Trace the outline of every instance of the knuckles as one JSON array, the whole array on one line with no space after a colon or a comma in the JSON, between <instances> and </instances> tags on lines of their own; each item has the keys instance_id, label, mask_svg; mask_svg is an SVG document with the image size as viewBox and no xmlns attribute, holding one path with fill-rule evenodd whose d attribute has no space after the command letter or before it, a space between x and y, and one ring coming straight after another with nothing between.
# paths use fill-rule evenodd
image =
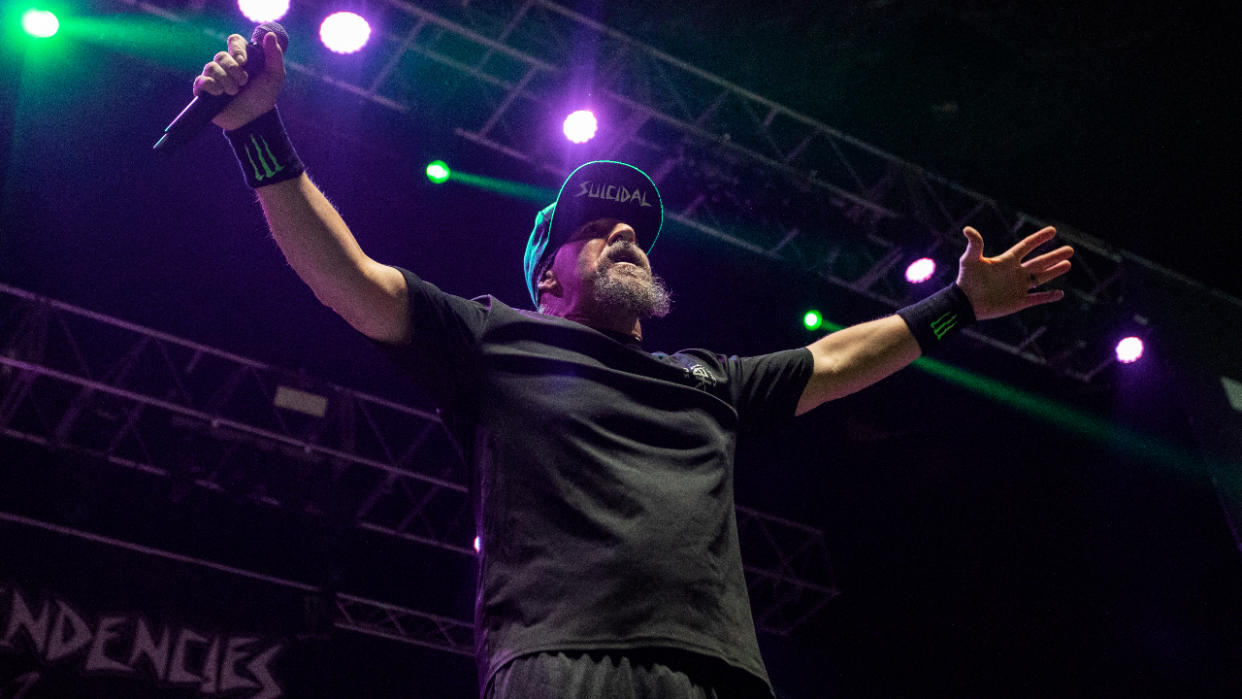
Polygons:
<instances>
[{"instance_id":1,"label":"knuckles","mask_svg":"<svg viewBox=\"0 0 1242 699\"><path fill-rule=\"evenodd\" d=\"M227 42L228 46L228 50L220 53L228 55L239 64L244 64L247 57L247 51L248 41L240 35L236 34L232 34L228 38Z\"/></svg>"},{"instance_id":2,"label":"knuckles","mask_svg":"<svg viewBox=\"0 0 1242 699\"><path fill-rule=\"evenodd\" d=\"M195 78L193 85L194 94L207 94L215 96L223 94L236 95L249 81L250 75L245 71L247 39L238 34L233 34L228 37L228 50L217 52L211 61L205 64L201 74ZM285 77L285 70L282 61L277 60L268 62L267 73L281 80Z\"/></svg>"},{"instance_id":3,"label":"knuckles","mask_svg":"<svg viewBox=\"0 0 1242 699\"><path fill-rule=\"evenodd\" d=\"M205 76L198 76L194 82L194 95L205 93L214 96L223 93L223 88L214 80Z\"/></svg>"}]
</instances>

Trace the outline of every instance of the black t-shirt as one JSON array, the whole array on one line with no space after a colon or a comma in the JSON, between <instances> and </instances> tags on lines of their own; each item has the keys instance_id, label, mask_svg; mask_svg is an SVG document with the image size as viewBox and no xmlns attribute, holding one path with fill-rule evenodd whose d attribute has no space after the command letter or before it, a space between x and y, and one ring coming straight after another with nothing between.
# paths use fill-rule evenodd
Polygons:
<instances>
[{"instance_id":1,"label":"black t-shirt","mask_svg":"<svg viewBox=\"0 0 1242 699\"><path fill-rule=\"evenodd\" d=\"M413 343L390 350L437 404L469 463L481 554L475 616L476 650L483 687L498 667L520 655L545 650L675 648L716 658L768 681L757 646L739 551L732 474L737 433L791 417L811 372L811 355L805 348L740 359L693 348L672 354L644 352L635 342L564 319L512 308L490 297L470 300L450 295L403 269L408 284Z\"/></svg>"}]
</instances>

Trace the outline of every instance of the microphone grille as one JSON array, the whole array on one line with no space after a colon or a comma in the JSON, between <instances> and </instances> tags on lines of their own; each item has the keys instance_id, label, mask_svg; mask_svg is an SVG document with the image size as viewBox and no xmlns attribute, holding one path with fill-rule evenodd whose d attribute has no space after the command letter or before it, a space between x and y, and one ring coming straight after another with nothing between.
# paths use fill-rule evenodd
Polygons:
<instances>
[{"instance_id":1,"label":"microphone grille","mask_svg":"<svg viewBox=\"0 0 1242 699\"><path fill-rule=\"evenodd\" d=\"M279 23L272 21L268 21L260 24L256 26L252 35L251 42L255 44L261 45L263 37L269 32L275 33L282 50L287 50L289 42L289 37L287 31Z\"/></svg>"}]
</instances>

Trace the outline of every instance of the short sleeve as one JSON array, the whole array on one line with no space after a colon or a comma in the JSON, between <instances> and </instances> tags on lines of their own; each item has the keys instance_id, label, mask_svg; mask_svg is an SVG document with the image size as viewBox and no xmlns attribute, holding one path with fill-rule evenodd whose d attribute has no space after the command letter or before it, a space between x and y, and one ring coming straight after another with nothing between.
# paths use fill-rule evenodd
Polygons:
<instances>
[{"instance_id":1,"label":"short sleeve","mask_svg":"<svg viewBox=\"0 0 1242 699\"><path fill-rule=\"evenodd\" d=\"M416 381L440 408L450 407L466 398L475 383L479 342L489 317L490 305L487 301L471 300L445 293L408 270L397 267L407 281L410 322L412 340L407 344L375 343Z\"/></svg>"},{"instance_id":2,"label":"short sleeve","mask_svg":"<svg viewBox=\"0 0 1242 699\"><path fill-rule=\"evenodd\" d=\"M762 355L747 357L731 357L724 361L724 370L729 373L733 404L738 412L740 423L743 429L762 428L794 417L798 403L810 377L813 367L813 356L805 347Z\"/></svg>"}]
</instances>

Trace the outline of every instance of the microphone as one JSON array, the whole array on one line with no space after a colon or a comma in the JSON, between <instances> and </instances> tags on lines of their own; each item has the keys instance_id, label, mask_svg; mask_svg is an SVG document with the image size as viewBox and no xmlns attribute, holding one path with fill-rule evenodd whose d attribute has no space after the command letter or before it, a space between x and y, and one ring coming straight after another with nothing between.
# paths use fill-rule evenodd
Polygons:
<instances>
[{"instance_id":1,"label":"microphone","mask_svg":"<svg viewBox=\"0 0 1242 699\"><path fill-rule=\"evenodd\" d=\"M225 93L214 95L203 93L195 96L165 129L163 134L153 147L153 150L169 150L189 140L227 106L236 96ZM264 71L265 59L262 43L263 37L270 32L276 34L278 42L283 51L288 49L289 37L285 29L277 22L265 22L255 27L251 40L247 47L247 59L243 69L250 78Z\"/></svg>"}]
</instances>

